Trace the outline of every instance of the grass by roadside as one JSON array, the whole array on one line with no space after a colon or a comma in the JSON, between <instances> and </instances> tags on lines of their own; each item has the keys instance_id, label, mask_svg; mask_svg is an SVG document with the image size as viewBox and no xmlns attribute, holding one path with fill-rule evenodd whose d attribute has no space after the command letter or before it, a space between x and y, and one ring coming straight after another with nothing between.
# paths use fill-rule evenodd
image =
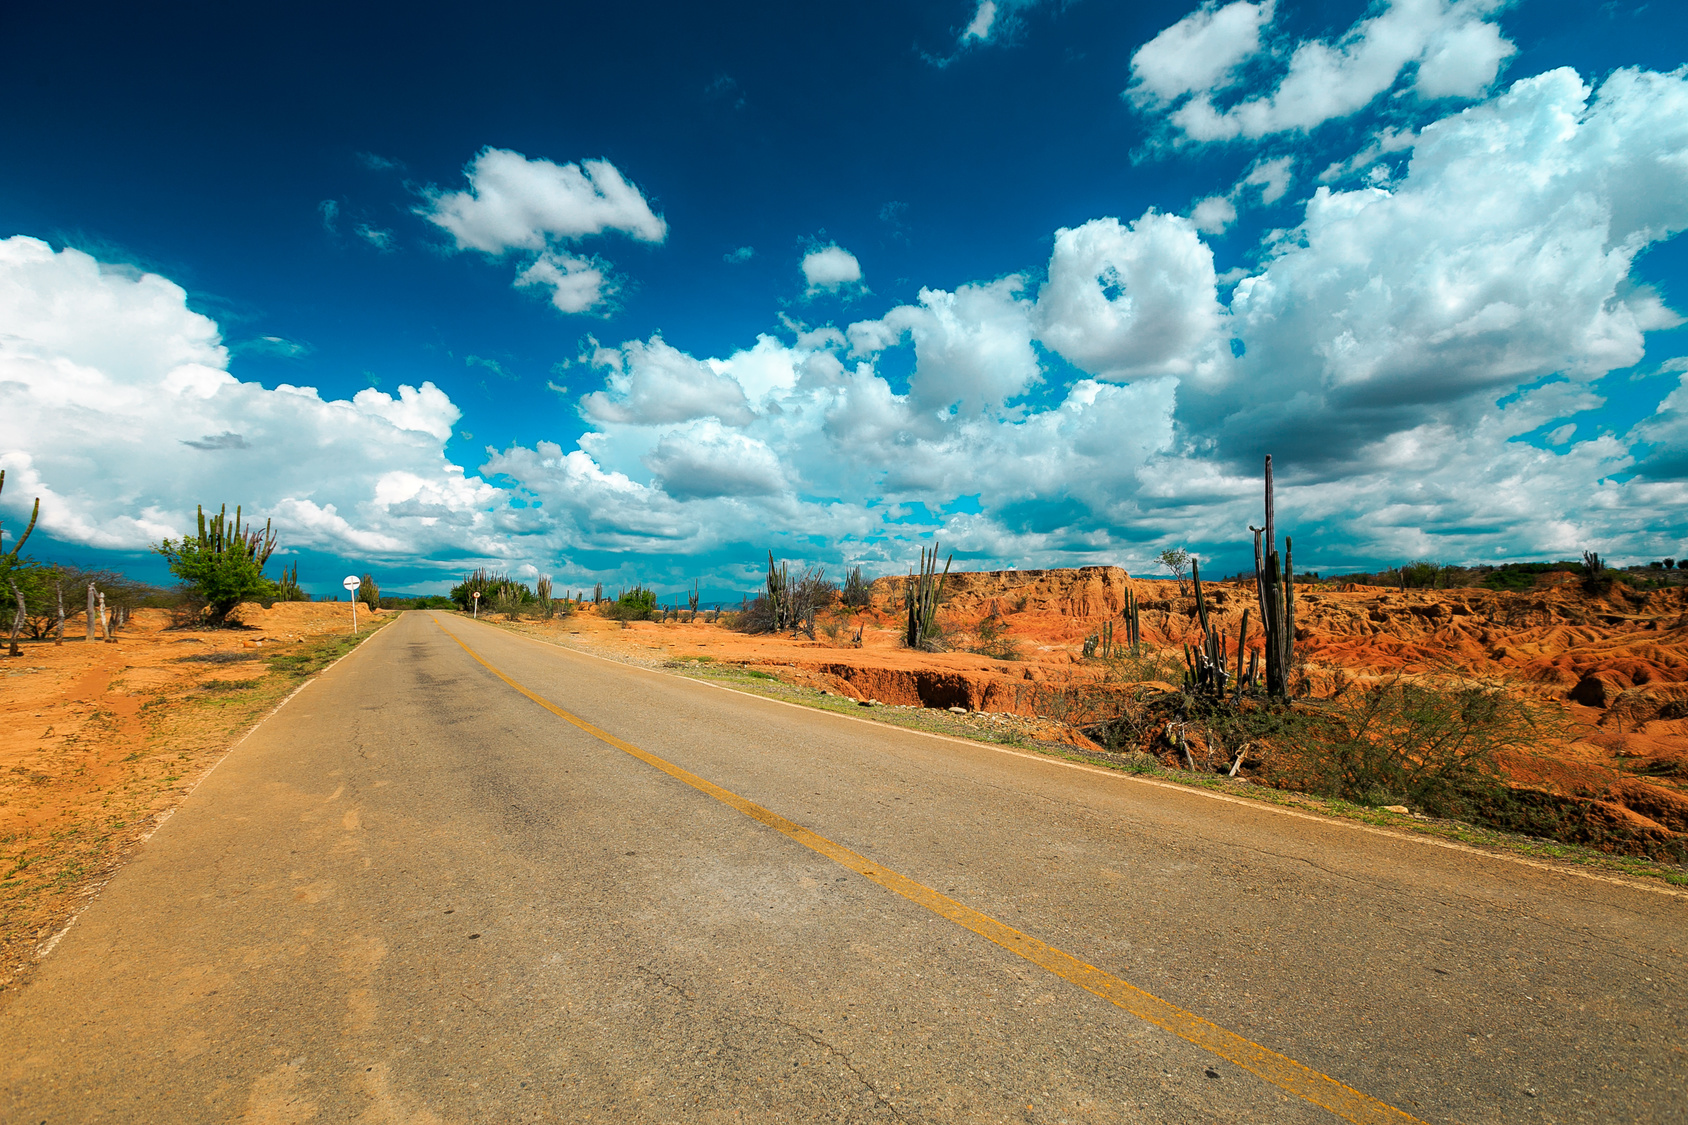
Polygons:
<instances>
[{"instance_id":1,"label":"grass by roadside","mask_svg":"<svg viewBox=\"0 0 1688 1125\"><path fill-rule=\"evenodd\" d=\"M319 634L280 644L273 653L237 653L211 663L178 656L169 662L169 681L147 687L133 720L124 724L108 705L94 707L72 744L59 747L31 775L0 838L0 997L16 989L42 943L58 932L116 871L126 856L254 724L302 684L396 618L394 614L373 620L359 635ZM231 679L231 668L263 664L262 672ZM178 642L178 634L132 641L136 645ZM42 725L64 727L64 718L47 715ZM123 691L125 673L119 673L110 690Z\"/></svg>"}]
</instances>

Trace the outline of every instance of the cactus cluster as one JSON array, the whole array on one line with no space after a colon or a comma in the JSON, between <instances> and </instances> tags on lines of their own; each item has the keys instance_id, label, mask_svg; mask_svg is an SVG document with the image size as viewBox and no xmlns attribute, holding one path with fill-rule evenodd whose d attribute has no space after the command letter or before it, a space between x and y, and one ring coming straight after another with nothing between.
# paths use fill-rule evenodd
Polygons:
<instances>
[{"instance_id":1,"label":"cactus cluster","mask_svg":"<svg viewBox=\"0 0 1688 1125\"><path fill-rule=\"evenodd\" d=\"M1250 654L1247 670L1243 665L1247 636L1249 610L1244 610L1237 637L1235 669L1228 667L1224 635L1211 622L1199 571L1199 561L1191 558L1191 565L1201 639L1196 648L1184 644L1186 664L1186 688L1199 695L1205 695L1216 700L1223 699L1229 689L1235 699L1258 685L1258 653Z\"/></svg>"}]
</instances>

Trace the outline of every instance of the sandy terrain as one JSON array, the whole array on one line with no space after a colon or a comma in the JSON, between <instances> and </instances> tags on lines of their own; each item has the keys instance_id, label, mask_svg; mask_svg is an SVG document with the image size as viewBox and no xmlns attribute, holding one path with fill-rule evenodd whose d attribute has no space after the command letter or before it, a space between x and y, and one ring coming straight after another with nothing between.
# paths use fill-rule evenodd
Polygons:
<instances>
[{"instance_id":1,"label":"sandy terrain","mask_svg":"<svg viewBox=\"0 0 1688 1125\"><path fill-rule=\"evenodd\" d=\"M323 643L349 632L350 603L278 603L272 610L243 606L241 629L171 630L166 610L140 610L112 644L67 634L64 644L23 641L23 656L0 661L0 746L0 989L29 962L34 951L60 929L79 903L96 892L127 850L151 831L244 731L312 669L333 654ZM276 672L269 657L294 657L299 667Z\"/></svg>"}]
</instances>

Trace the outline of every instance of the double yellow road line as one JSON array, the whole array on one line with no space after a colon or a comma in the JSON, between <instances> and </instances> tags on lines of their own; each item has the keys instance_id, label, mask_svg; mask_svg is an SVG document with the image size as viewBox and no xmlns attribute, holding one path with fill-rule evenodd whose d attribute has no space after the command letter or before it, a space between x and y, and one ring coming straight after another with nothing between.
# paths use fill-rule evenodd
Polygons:
<instances>
[{"instance_id":1,"label":"double yellow road line","mask_svg":"<svg viewBox=\"0 0 1688 1125\"><path fill-rule=\"evenodd\" d=\"M1421 1120L1286 1056L1273 1051L1156 996L884 866L732 792L609 733L536 694L481 657L460 638L442 625L438 626L473 658L514 690L584 732L773 829L818 854L1003 947L1014 954L1223 1059L1294 1095L1360 1125L1425 1125Z\"/></svg>"}]
</instances>

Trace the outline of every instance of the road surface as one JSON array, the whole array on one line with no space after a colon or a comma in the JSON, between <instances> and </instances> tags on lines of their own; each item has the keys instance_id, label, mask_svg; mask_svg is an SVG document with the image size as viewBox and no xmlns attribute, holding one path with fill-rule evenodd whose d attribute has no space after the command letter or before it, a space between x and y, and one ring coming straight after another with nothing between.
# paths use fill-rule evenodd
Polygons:
<instances>
[{"instance_id":1,"label":"road surface","mask_svg":"<svg viewBox=\"0 0 1688 1125\"><path fill-rule=\"evenodd\" d=\"M1015 753L824 714L571 652L451 615L410 612L309 685L234 751L99 895L0 1016L0 1122L1010 1121L1014 1122L1687 1121L1688 899Z\"/></svg>"}]
</instances>

